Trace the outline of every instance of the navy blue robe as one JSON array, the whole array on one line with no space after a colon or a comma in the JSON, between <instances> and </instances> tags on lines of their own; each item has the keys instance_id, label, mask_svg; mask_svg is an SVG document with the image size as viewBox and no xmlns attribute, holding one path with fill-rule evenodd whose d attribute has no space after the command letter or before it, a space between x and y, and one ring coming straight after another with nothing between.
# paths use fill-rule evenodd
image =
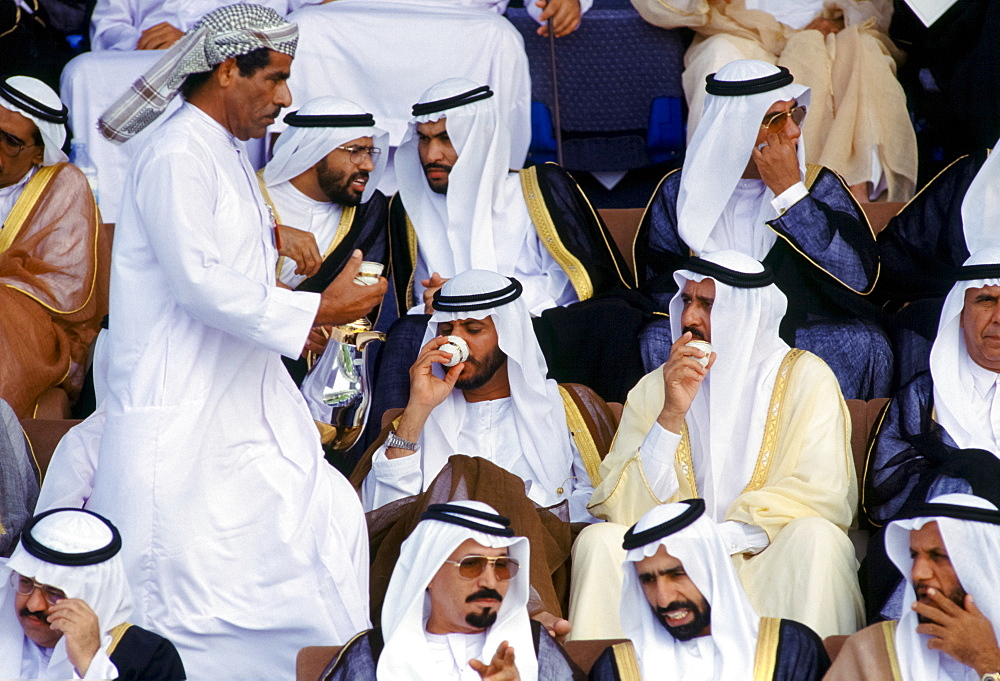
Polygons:
<instances>
[{"instance_id":1,"label":"navy blue robe","mask_svg":"<svg viewBox=\"0 0 1000 681\"><path fill-rule=\"evenodd\" d=\"M346 644L319 677L319 681L375 681L377 664L384 646L381 629L372 629L357 636ZM535 648L534 652L538 661L538 681L581 681L586 677L568 657L562 647L550 637L537 621L532 620L531 624ZM488 657L492 659L492 651Z\"/></svg>"},{"instance_id":2,"label":"navy blue robe","mask_svg":"<svg viewBox=\"0 0 1000 681\"><path fill-rule=\"evenodd\" d=\"M133 625L127 629L109 657L118 670L120 681L179 681L187 678L180 656L172 643L163 637L140 627Z\"/></svg>"},{"instance_id":3,"label":"navy blue robe","mask_svg":"<svg viewBox=\"0 0 1000 681\"><path fill-rule=\"evenodd\" d=\"M899 385L903 385L920 372L928 369L929 352L936 334L943 299L954 284L953 270L970 256L963 229L961 207L968 189L987 157L987 152L983 150L957 159L923 188L887 225L876 238L881 265L881 275L871 296L889 311L895 311L890 322Z\"/></svg>"},{"instance_id":4,"label":"navy blue robe","mask_svg":"<svg viewBox=\"0 0 1000 681\"><path fill-rule=\"evenodd\" d=\"M819 681L829 668L831 663L822 641L816 633L806 626L794 621L781 619L773 675L767 679L755 679L755 681ZM619 671L613 647L608 647L594 663L589 675L590 681L623 681ZM669 669L665 669L660 679L643 681L665 681L674 679ZM746 665L752 668L755 661L747 660Z\"/></svg>"},{"instance_id":5,"label":"navy blue robe","mask_svg":"<svg viewBox=\"0 0 1000 681\"><path fill-rule=\"evenodd\" d=\"M763 262L773 271L777 284L789 301L779 334L789 345L811 351L825 360L835 374L845 398L869 399L889 395L892 366L891 348L882 327L882 312L867 299L879 272L874 235L861 209L839 176L827 168L821 168L809 188L809 194L767 225L779 235ZM677 288L672 273L682 268L692 251L679 237L676 208L682 173L678 170L665 177L645 213L635 241L635 263L640 290L653 298L664 313ZM648 371L666 360L669 353L669 326L665 318L644 335L644 354Z\"/></svg>"},{"instance_id":6,"label":"navy blue robe","mask_svg":"<svg viewBox=\"0 0 1000 681\"><path fill-rule=\"evenodd\" d=\"M944 428L932 419L933 401L933 383L929 372L924 372L911 379L889 403L880 417L864 475L862 505L871 523L881 527L915 505L945 493L971 493L987 499L1000 506L1000 459L985 450L959 448ZM878 531L871 536L861 575L862 590L865 596L867 620L870 624L882 618L898 619L901 602L898 594L902 577L885 553L883 531Z\"/></svg>"}]
</instances>

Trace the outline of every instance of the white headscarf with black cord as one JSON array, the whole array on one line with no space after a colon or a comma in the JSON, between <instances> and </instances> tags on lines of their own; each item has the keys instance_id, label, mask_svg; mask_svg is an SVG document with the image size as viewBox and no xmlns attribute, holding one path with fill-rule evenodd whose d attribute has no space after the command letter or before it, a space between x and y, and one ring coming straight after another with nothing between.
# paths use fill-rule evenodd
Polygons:
<instances>
[{"instance_id":1,"label":"white headscarf with black cord","mask_svg":"<svg viewBox=\"0 0 1000 681\"><path fill-rule=\"evenodd\" d=\"M670 670L671 677L688 681L751 680L758 636L759 619L741 585L714 522L706 515L704 501L699 498L681 502L658 505L644 515L626 534L623 545L627 552L622 568L624 573L620 611L624 633L634 643L643 680L663 677L664 670ZM643 592L636 565L642 559L653 556L661 546L673 557L681 561L684 570L711 607L711 634L686 641L677 640L658 619Z\"/></svg>"},{"instance_id":2,"label":"white headscarf with black cord","mask_svg":"<svg viewBox=\"0 0 1000 681\"><path fill-rule=\"evenodd\" d=\"M461 273L444 284L435 298L435 311L428 323L422 345L439 335L438 324L463 319L493 319L497 332L499 347L507 356L507 366L517 430L522 451L536 477L527 493L538 505L547 506L560 502L558 489L563 487L568 476L572 475L573 454L566 425L565 411L556 381L547 378L547 365L535 335L531 319L516 280L486 270L470 270ZM425 489L452 454L473 452L459 452L457 448L468 404L460 390L453 390L445 400L431 412L422 432L421 439ZM432 370L442 379L446 370L442 365L435 363Z\"/></svg>"},{"instance_id":3,"label":"white headscarf with black cord","mask_svg":"<svg viewBox=\"0 0 1000 681\"><path fill-rule=\"evenodd\" d=\"M207 14L173 45L153 67L133 83L127 91L99 117L98 128L103 136L114 143L122 143L133 137L161 115L189 75L208 72L229 58L241 56L260 48L265 48L294 57L298 36L298 26L286 21L273 9L253 4L234 4L217 9Z\"/></svg>"},{"instance_id":4,"label":"white headscarf with black cord","mask_svg":"<svg viewBox=\"0 0 1000 681\"><path fill-rule=\"evenodd\" d=\"M717 224L749 161L764 116L774 102L793 100L800 106L808 106L811 89L793 83L793 78L787 69L758 60L738 60L729 63L708 77L704 114L686 151L677 201L678 232L684 243L697 255L733 247L733 235L717 231ZM774 193L766 187L757 218L752 225L722 225L721 229L753 230L756 253L763 257L777 237L764 223L778 216L771 203ZM800 136L796 146L801 175L805 174L804 142Z\"/></svg>"},{"instance_id":5,"label":"white headscarf with black cord","mask_svg":"<svg viewBox=\"0 0 1000 681\"><path fill-rule=\"evenodd\" d=\"M273 150L273 158L265 166L263 177L266 184L272 186L289 180L310 169L336 148L358 138L369 137L373 138L373 146L382 150L375 163L375 168L371 172L360 202L365 203L371 198L386 167L388 150L388 133L376 126L374 117L360 106L348 100L332 96L323 96L311 100L299 109L285 116L284 120L289 126L278 138Z\"/></svg>"},{"instance_id":6,"label":"white headscarf with black cord","mask_svg":"<svg viewBox=\"0 0 1000 681\"><path fill-rule=\"evenodd\" d=\"M61 508L47 511L36 516L24 527L20 543L0 571L3 597L0 601L0 679L20 678L24 637L14 606L16 590L10 583L10 574L14 572L63 591L68 598L82 599L98 617L102 650L107 651L112 641L111 629L127 621L132 611L132 597L120 555L121 539L116 528L108 521L95 513L80 509ZM74 671L66 650L66 639L64 635L58 641L47 666L45 678L74 678Z\"/></svg>"},{"instance_id":7,"label":"white headscarf with black cord","mask_svg":"<svg viewBox=\"0 0 1000 681\"><path fill-rule=\"evenodd\" d=\"M946 551L962 588L974 597L976 606L992 624L995 631L1000 631L1000 564L993 558L1000 554L1000 512L991 502L971 494L947 494L936 497L907 513L908 517L891 522L885 530L886 552L906 581L902 615L896 627L895 646L903 681L979 681L980 677L973 669L956 661L945 652L928 648L929 635L917 633L918 613L911 608L916 599L912 577L913 560L910 554L910 531L920 529L930 522L936 522Z\"/></svg>"},{"instance_id":8,"label":"white headscarf with black cord","mask_svg":"<svg viewBox=\"0 0 1000 681\"><path fill-rule=\"evenodd\" d=\"M778 336L778 328L787 308L787 299L774 283L770 271L752 257L733 251L722 251L691 260L686 268L673 273L678 289L669 307L672 334L675 339L682 335L683 292L687 281L715 280L715 301L711 309L711 342L717 358L691 404L686 419L700 495L705 499L709 516L719 522L724 519L728 506L742 491L751 478L760 449L772 394L780 364L791 348Z\"/></svg>"},{"instance_id":9,"label":"white headscarf with black cord","mask_svg":"<svg viewBox=\"0 0 1000 681\"><path fill-rule=\"evenodd\" d=\"M991 405L977 399L973 375L976 369L967 347L961 324L966 289L1000 285L1000 248L995 245L972 254L958 271L959 279L945 298L939 322L938 331L931 350L929 363L933 386L933 402L937 420L960 448L978 448L1000 455L994 443L994 435L991 423Z\"/></svg>"},{"instance_id":10,"label":"white headscarf with black cord","mask_svg":"<svg viewBox=\"0 0 1000 681\"><path fill-rule=\"evenodd\" d=\"M382 610L382 631L385 644L377 666L377 680L441 681L441 672L432 661L425 633L426 622L430 614L430 599L426 588L441 567L458 569L443 563L468 538L489 548L508 548L509 555L519 563L520 569L512 580L497 613L497 620L487 630L481 661L488 665L500 643L506 640L514 648L516 665L522 681L536 681L538 672L527 606L530 580L529 545L526 537L515 536L509 527L510 521L485 503L465 500L430 506L410 536L402 543L399 558L392 573Z\"/></svg>"},{"instance_id":11,"label":"white headscarf with black cord","mask_svg":"<svg viewBox=\"0 0 1000 681\"><path fill-rule=\"evenodd\" d=\"M69 160L62 149L66 139L66 126L68 119L68 109L53 90L40 80L25 76L11 76L0 81L0 107L19 113L30 119L37 126L44 144L43 166L49 166ZM34 140L24 140L30 144Z\"/></svg>"},{"instance_id":12,"label":"white headscarf with black cord","mask_svg":"<svg viewBox=\"0 0 1000 681\"><path fill-rule=\"evenodd\" d=\"M414 114L394 159L401 197L416 232L421 252L429 268L447 279L471 268L513 273L531 224L519 183L506 183L509 172L509 132L490 88L462 78L451 78L434 85L421 96L421 103L414 105ZM449 175L447 195L432 192L425 176L419 154L418 124L446 119L447 133L458 157Z\"/></svg>"}]
</instances>

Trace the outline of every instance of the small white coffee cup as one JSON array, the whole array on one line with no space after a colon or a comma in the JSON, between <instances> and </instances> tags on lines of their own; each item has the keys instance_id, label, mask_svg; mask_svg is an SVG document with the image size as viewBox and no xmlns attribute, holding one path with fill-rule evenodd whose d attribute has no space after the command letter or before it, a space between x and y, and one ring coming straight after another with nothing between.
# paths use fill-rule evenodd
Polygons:
<instances>
[{"instance_id":1,"label":"small white coffee cup","mask_svg":"<svg viewBox=\"0 0 1000 681\"><path fill-rule=\"evenodd\" d=\"M467 360L469 356L469 346L463 338L457 336L451 335L447 337L447 342L441 345L438 349L449 353L452 355L451 359L442 365L446 367L452 367Z\"/></svg>"},{"instance_id":2,"label":"small white coffee cup","mask_svg":"<svg viewBox=\"0 0 1000 681\"><path fill-rule=\"evenodd\" d=\"M684 345L695 348L705 353L705 356L700 358L695 358L703 367L708 365L710 357L713 351L712 345L706 341L698 340L692 340Z\"/></svg>"},{"instance_id":3,"label":"small white coffee cup","mask_svg":"<svg viewBox=\"0 0 1000 681\"><path fill-rule=\"evenodd\" d=\"M383 271L384 267L383 263L372 261L362 261L357 274L354 279L355 283L361 285L373 285L378 283L378 280Z\"/></svg>"}]
</instances>

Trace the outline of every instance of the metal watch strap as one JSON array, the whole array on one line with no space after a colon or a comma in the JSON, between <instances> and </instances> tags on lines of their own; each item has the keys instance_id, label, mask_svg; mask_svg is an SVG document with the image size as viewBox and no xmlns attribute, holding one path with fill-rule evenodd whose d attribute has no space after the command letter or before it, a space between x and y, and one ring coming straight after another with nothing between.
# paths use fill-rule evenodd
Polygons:
<instances>
[{"instance_id":1,"label":"metal watch strap","mask_svg":"<svg viewBox=\"0 0 1000 681\"><path fill-rule=\"evenodd\" d=\"M390 431L385 441L386 448L397 448L415 452L418 448L418 444L401 438L397 436L395 431Z\"/></svg>"}]
</instances>

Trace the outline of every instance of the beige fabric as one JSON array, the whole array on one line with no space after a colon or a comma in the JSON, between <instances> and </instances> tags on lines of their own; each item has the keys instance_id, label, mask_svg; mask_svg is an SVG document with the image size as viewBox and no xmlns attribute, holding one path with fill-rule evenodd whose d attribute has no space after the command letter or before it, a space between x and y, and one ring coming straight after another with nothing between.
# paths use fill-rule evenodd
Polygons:
<instances>
[{"instance_id":1,"label":"beige fabric","mask_svg":"<svg viewBox=\"0 0 1000 681\"><path fill-rule=\"evenodd\" d=\"M895 76L896 64L902 56L885 34L892 9L889 0L843 0L827 3L824 18L844 17L847 28L825 37L818 31L797 31L781 23L765 12L745 9L743 0L703 0L681 3L671 0L633 0L633 4L647 22L666 28L689 26L698 34L685 56L683 86L689 107L688 140L700 121L705 95L705 77L734 59L756 59L788 67L797 82L812 88L812 98L803 132L808 163L826 166L840 173L851 186L871 179L873 149L877 153L888 183L888 201L906 201L914 194L917 168L916 138L907 113L904 93Z\"/></svg>"},{"instance_id":2,"label":"beige fabric","mask_svg":"<svg viewBox=\"0 0 1000 681\"><path fill-rule=\"evenodd\" d=\"M846 534L857 505L857 479L850 448L850 418L833 374L821 359L805 352L791 368L780 409L769 420L764 432L776 432L766 471L759 466L746 490L729 505L725 518L761 527L767 532L771 545L757 556L734 558L734 564L755 608L761 616L782 617L805 623L822 636L855 632L862 621L863 611L853 548ZM700 496L693 485L694 475L681 455L674 460L680 490L671 499L658 499L647 484L638 449L663 406L663 377L658 369L644 377L630 393L615 442L600 469L602 482L595 490L589 509L594 516L629 527L654 505ZM622 526L614 540L614 529L593 527L583 531L574 546L573 572L570 612L575 638L613 638L622 635L610 615L609 603L618 601L621 585L608 577L625 557L620 548ZM608 545L603 548L591 548L589 541ZM612 551L616 541L619 553Z\"/></svg>"},{"instance_id":3,"label":"beige fabric","mask_svg":"<svg viewBox=\"0 0 1000 681\"><path fill-rule=\"evenodd\" d=\"M895 649L889 647L896 624L896 621L874 624L849 637L842 647L831 668L825 676L823 681L899 681L900 677L898 664L895 658Z\"/></svg>"},{"instance_id":4,"label":"beige fabric","mask_svg":"<svg viewBox=\"0 0 1000 681\"><path fill-rule=\"evenodd\" d=\"M0 347L5 348L5 359L0 364L0 397L9 402L20 418L30 417L38 396L47 389L62 384L72 395L82 387L89 345L98 332L101 319L107 311L108 245L99 233L100 218L87 180L74 166L64 163L35 200L26 196L33 188L30 182L21 195L28 205L27 216L9 247L0 253L0 336ZM12 215L21 209L16 204Z\"/></svg>"}]
</instances>

